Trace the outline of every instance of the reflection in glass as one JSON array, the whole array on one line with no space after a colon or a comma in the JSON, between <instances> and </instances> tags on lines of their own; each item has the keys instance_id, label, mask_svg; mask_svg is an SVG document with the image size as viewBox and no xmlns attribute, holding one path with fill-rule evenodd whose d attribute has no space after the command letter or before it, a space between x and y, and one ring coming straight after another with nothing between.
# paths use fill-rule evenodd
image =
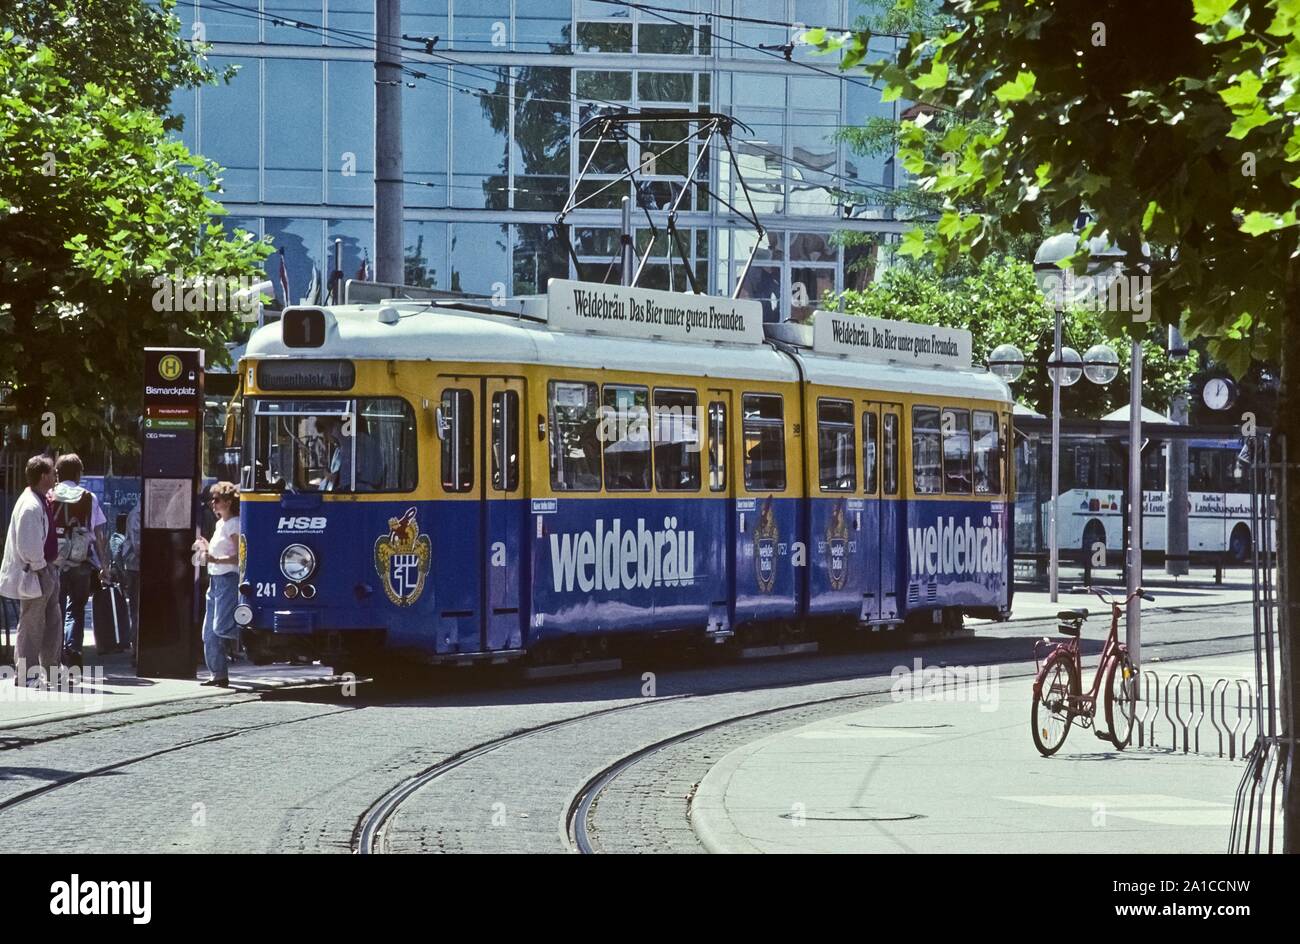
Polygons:
<instances>
[{"instance_id":1,"label":"reflection in glass","mask_svg":"<svg viewBox=\"0 0 1300 944\"><path fill-rule=\"evenodd\" d=\"M259 61L254 59L226 59L214 57L209 62L219 71L234 63L239 69L233 81L204 87L201 91L205 131L199 138L199 152L224 167L223 182L224 200L255 202L259 199L259 128Z\"/></svg>"},{"instance_id":2,"label":"reflection in glass","mask_svg":"<svg viewBox=\"0 0 1300 944\"><path fill-rule=\"evenodd\" d=\"M322 264L323 219L307 219L266 218L265 232L271 239L275 252L263 262L267 280L272 281L278 299L280 290L279 267L280 249L283 251L289 286L289 304L297 304L305 297L312 278L313 266L317 269L319 285L324 282L326 266Z\"/></svg>"},{"instance_id":3,"label":"reflection in glass","mask_svg":"<svg viewBox=\"0 0 1300 944\"><path fill-rule=\"evenodd\" d=\"M373 204L374 192L373 178L374 140L373 106L374 102L373 81L374 67L371 63L340 61L327 62L327 89L326 162L327 202L334 204L368 206Z\"/></svg>"},{"instance_id":4,"label":"reflection in glass","mask_svg":"<svg viewBox=\"0 0 1300 944\"><path fill-rule=\"evenodd\" d=\"M625 23L603 23L579 22L577 27L578 35L577 45L580 52L631 52L632 42L632 25Z\"/></svg>"},{"instance_id":5,"label":"reflection in glass","mask_svg":"<svg viewBox=\"0 0 1300 944\"><path fill-rule=\"evenodd\" d=\"M516 69L513 153L515 175L515 209L558 210L563 207L569 188L569 118L570 70L566 68L526 67ZM503 99L484 99L484 106L490 110L492 126L502 133L509 131Z\"/></svg>"},{"instance_id":6,"label":"reflection in glass","mask_svg":"<svg viewBox=\"0 0 1300 944\"><path fill-rule=\"evenodd\" d=\"M676 54L685 55L694 52L694 41L695 29L690 26L667 23L657 23L641 22L638 31L638 51L643 54Z\"/></svg>"},{"instance_id":7,"label":"reflection in glass","mask_svg":"<svg viewBox=\"0 0 1300 944\"><path fill-rule=\"evenodd\" d=\"M509 0L474 0L470 3L462 2L456 4L453 20L452 47L458 49L508 49L510 40L509 32L511 17Z\"/></svg>"},{"instance_id":8,"label":"reflection in glass","mask_svg":"<svg viewBox=\"0 0 1300 944\"><path fill-rule=\"evenodd\" d=\"M404 90L403 153L404 202L407 207L445 207L449 205L447 185L448 153L448 97L450 93L446 85L450 69L440 66L421 66L421 70L429 74L433 81L415 81L416 88Z\"/></svg>"},{"instance_id":9,"label":"reflection in glass","mask_svg":"<svg viewBox=\"0 0 1300 944\"><path fill-rule=\"evenodd\" d=\"M504 293L507 285L507 248L503 225L492 223L452 223L450 227L451 249L451 289L476 295L489 296L499 292Z\"/></svg>"},{"instance_id":10,"label":"reflection in glass","mask_svg":"<svg viewBox=\"0 0 1300 944\"><path fill-rule=\"evenodd\" d=\"M320 148L305 144L322 140L323 62L310 60L266 59L264 63L266 88L282 92L266 96L264 116L265 198L268 202L303 203L321 203L323 194L323 179ZM293 94L285 94L283 90L293 90Z\"/></svg>"},{"instance_id":11,"label":"reflection in glass","mask_svg":"<svg viewBox=\"0 0 1300 944\"><path fill-rule=\"evenodd\" d=\"M791 285L791 320L804 322L810 318L821 299L834 291L835 283L835 267L798 267L792 266L790 271Z\"/></svg>"},{"instance_id":12,"label":"reflection in glass","mask_svg":"<svg viewBox=\"0 0 1300 944\"><path fill-rule=\"evenodd\" d=\"M571 36L572 0L515 0L515 47L524 52L543 52L566 53L570 51Z\"/></svg>"},{"instance_id":13,"label":"reflection in glass","mask_svg":"<svg viewBox=\"0 0 1300 944\"><path fill-rule=\"evenodd\" d=\"M554 226L547 224L520 224L513 227L513 293L519 295L545 293L549 278L568 278L568 257L563 244L556 234Z\"/></svg>"},{"instance_id":14,"label":"reflection in glass","mask_svg":"<svg viewBox=\"0 0 1300 944\"><path fill-rule=\"evenodd\" d=\"M353 220L328 220L326 230L325 263L322 273L323 292L335 289L330 281L334 271L334 244L336 239L341 239L342 259L341 277L338 283L338 297L336 304L341 302L344 284L349 280L360 278L363 259L370 259L370 279L373 280L374 258L373 243L374 225L372 220Z\"/></svg>"},{"instance_id":15,"label":"reflection in glass","mask_svg":"<svg viewBox=\"0 0 1300 944\"><path fill-rule=\"evenodd\" d=\"M408 221L404 225L404 284L433 288L446 289L450 286L448 253L448 224L442 222Z\"/></svg>"},{"instance_id":16,"label":"reflection in glass","mask_svg":"<svg viewBox=\"0 0 1300 944\"><path fill-rule=\"evenodd\" d=\"M477 94L453 94L452 206L463 207L505 209L508 204L508 142L506 132L497 128L492 116L494 111L509 106L509 70L500 68L458 66L452 69L454 84L477 90Z\"/></svg>"}]
</instances>

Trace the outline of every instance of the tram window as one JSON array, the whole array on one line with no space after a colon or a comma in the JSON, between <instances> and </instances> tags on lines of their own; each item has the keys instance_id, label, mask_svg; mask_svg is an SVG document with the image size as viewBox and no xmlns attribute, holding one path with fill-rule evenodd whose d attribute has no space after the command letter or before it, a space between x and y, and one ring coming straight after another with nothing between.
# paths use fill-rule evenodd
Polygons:
<instances>
[{"instance_id":1,"label":"tram window","mask_svg":"<svg viewBox=\"0 0 1300 944\"><path fill-rule=\"evenodd\" d=\"M898 447L899 435L898 431L899 419L898 414L886 413L883 418L884 437L883 460L883 477L884 495L894 495L898 493Z\"/></svg>"},{"instance_id":2,"label":"tram window","mask_svg":"<svg viewBox=\"0 0 1300 944\"><path fill-rule=\"evenodd\" d=\"M943 447L944 491L950 494L972 494L971 468L972 451L971 442L970 412L964 409L944 408L941 420Z\"/></svg>"},{"instance_id":3,"label":"tram window","mask_svg":"<svg viewBox=\"0 0 1300 944\"><path fill-rule=\"evenodd\" d=\"M519 486L519 400L517 392L509 390L494 392L492 399L491 425L492 429L491 464L492 486L494 490L511 492Z\"/></svg>"},{"instance_id":4,"label":"tram window","mask_svg":"<svg viewBox=\"0 0 1300 944\"><path fill-rule=\"evenodd\" d=\"M974 475L975 493L980 494L991 494L999 491L1002 477L1001 470L1002 452L996 413L976 410L972 415L972 430L974 461Z\"/></svg>"},{"instance_id":5,"label":"tram window","mask_svg":"<svg viewBox=\"0 0 1300 944\"><path fill-rule=\"evenodd\" d=\"M611 491L638 491L650 489L650 470L651 466L648 403L648 388L639 386L604 385L599 436L603 446L605 488Z\"/></svg>"},{"instance_id":6,"label":"tram window","mask_svg":"<svg viewBox=\"0 0 1300 944\"><path fill-rule=\"evenodd\" d=\"M661 490L678 491L698 491L700 484L700 462L698 420L698 398L694 391L656 389L654 393L654 467L656 487Z\"/></svg>"},{"instance_id":7,"label":"tram window","mask_svg":"<svg viewBox=\"0 0 1300 944\"><path fill-rule=\"evenodd\" d=\"M414 490L418 478L415 414L409 403L395 397L371 397L354 400L272 399L258 398L250 401L251 414L246 423L246 453L250 464L243 477L254 491L277 491L397 492Z\"/></svg>"},{"instance_id":8,"label":"tram window","mask_svg":"<svg viewBox=\"0 0 1300 944\"><path fill-rule=\"evenodd\" d=\"M869 494L875 494L877 486L878 414L873 410L867 410L863 415L863 473L864 493Z\"/></svg>"},{"instance_id":9,"label":"tram window","mask_svg":"<svg viewBox=\"0 0 1300 944\"><path fill-rule=\"evenodd\" d=\"M744 447L744 471L746 488L752 491L783 491L786 485L784 443L783 401L781 395L761 394L745 394L742 399Z\"/></svg>"},{"instance_id":10,"label":"tram window","mask_svg":"<svg viewBox=\"0 0 1300 944\"><path fill-rule=\"evenodd\" d=\"M941 440L938 408L915 406L913 410L912 435L912 456L915 491L919 494L937 494L941 492L941 475L940 470Z\"/></svg>"},{"instance_id":11,"label":"tram window","mask_svg":"<svg viewBox=\"0 0 1300 944\"><path fill-rule=\"evenodd\" d=\"M457 493L470 491L473 486L474 433L473 393L466 389L448 389L443 391L441 405L445 425L441 445L441 462L442 484L445 491Z\"/></svg>"},{"instance_id":12,"label":"tram window","mask_svg":"<svg viewBox=\"0 0 1300 944\"><path fill-rule=\"evenodd\" d=\"M548 388L551 483L554 490L597 491L601 488L601 467L598 419L598 391L595 383L551 381Z\"/></svg>"},{"instance_id":13,"label":"tram window","mask_svg":"<svg viewBox=\"0 0 1300 944\"><path fill-rule=\"evenodd\" d=\"M845 400L819 399L817 412L818 426L819 483L822 491L853 491L856 487L856 447L853 402Z\"/></svg>"},{"instance_id":14,"label":"tram window","mask_svg":"<svg viewBox=\"0 0 1300 944\"><path fill-rule=\"evenodd\" d=\"M714 401L709 404L709 482L711 491L723 491L727 488L726 471L726 451L727 447L726 430L726 408L724 402Z\"/></svg>"}]
</instances>

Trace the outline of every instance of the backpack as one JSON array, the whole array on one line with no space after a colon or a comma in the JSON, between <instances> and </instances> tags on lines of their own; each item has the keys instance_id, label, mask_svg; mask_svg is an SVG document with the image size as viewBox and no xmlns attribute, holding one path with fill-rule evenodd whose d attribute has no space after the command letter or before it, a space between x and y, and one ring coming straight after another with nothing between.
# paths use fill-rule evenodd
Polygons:
<instances>
[{"instance_id":1,"label":"backpack","mask_svg":"<svg viewBox=\"0 0 1300 944\"><path fill-rule=\"evenodd\" d=\"M58 553L55 562L61 573L82 565L89 560L91 533L87 525L91 519L93 497L87 490L77 502L64 502L55 500L55 520L58 548Z\"/></svg>"}]
</instances>

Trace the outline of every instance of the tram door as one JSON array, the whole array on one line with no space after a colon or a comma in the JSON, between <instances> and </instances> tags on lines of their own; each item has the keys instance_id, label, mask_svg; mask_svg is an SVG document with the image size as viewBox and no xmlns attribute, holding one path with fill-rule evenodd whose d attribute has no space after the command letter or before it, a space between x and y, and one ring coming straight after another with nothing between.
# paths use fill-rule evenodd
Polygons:
<instances>
[{"instance_id":1,"label":"tram door","mask_svg":"<svg viewBox=\"0 0 1300 944\"><path fill-rule=\"evenodd\" d=\"M480 560L483 595L481 649L485 651L520 648L522 643L520 595L523 576L522 571L526 489L525 440L521 425L524 406L524 382L522 378L483 377L481 442L485 444L482 482L481 529L484 539Z\"/></svg>"},{"instance_id":2,"label":"tram door","mask_svg":"<svg viewBox=\"0 0 1300 944\"><path fill-rule=\"evenodd\" d=\"M706 429L705 434L711 528L710 563L714 577L710 611L710 632L734 631L736 590L736 555L735 463L731 461L732 434L731 430L734 417L731 390L709 389L707 395Z\"/></svg>"},{"instance_id":3,"label":"tram door","mask_svg":"<svg viewBox=\"0 0 1300 944\"><path fill-rule=\"evenodd\" d=\"M864 591L864 619L873 622L899 619L899 578L904 552L900 545L904 532L902 517L904 503L900 500L901 404L869 401L864 403L862 423L865 491L869 522L866 529L871 549L865 559L868 570L867 585Z\"/></svg>"}]
</instances>

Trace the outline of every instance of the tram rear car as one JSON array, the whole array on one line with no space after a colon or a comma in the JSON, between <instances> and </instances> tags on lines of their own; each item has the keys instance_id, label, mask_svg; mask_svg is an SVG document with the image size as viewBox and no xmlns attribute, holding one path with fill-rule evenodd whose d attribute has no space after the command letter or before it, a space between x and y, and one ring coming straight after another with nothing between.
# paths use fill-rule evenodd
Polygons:
<instances>
[{"instance_id":1,"label":"tram rear car","mask_svg":"<svg viewBox=\"0 0 1300 944\"><path fill-rule=\"evenodd\" d=\"M244 428L240 624L263 657L307 655L354 667L385 654L427 661L507 660L533 652L573 654L640 633L693 633L722 640L761 626L959 621L961 613L1000 616L1010 608L1007 536L1010 478L1006 456L1011 406L1006 387L985 372L969 370L969 339L938 329L820 314L814 342L804 347L766 340L757 303L553 280L546 296L512 301L503 310L462 302L292 309L253 336L241 368ZM908 348L874 350L872 326Z\"/></svg>"}]
</instances>

